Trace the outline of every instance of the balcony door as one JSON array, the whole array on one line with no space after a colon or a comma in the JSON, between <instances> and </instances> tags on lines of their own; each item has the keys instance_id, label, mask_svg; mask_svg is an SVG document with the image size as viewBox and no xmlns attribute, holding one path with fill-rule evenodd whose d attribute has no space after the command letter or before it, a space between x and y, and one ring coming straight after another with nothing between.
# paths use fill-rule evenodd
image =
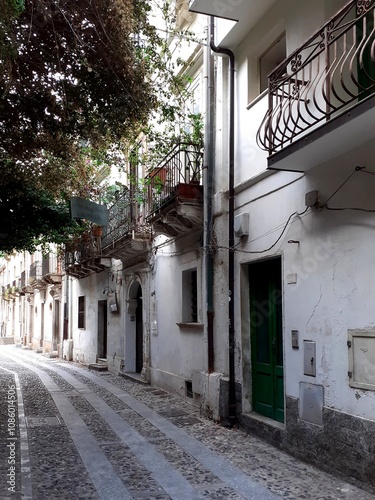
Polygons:
<instances>
[{"instance_id":1,"label":"balcony door","mask_svg":"<svg viewBox=\"0 0 375 500\"><path fill-rule=\"evenodd\" d=\"M284 422L284 388L283 365L282 306L281 259L277 258L249 265L250 299L250 326L252 370L252 405L255 412L280 422Z\"/></svg>"}]
</instances>

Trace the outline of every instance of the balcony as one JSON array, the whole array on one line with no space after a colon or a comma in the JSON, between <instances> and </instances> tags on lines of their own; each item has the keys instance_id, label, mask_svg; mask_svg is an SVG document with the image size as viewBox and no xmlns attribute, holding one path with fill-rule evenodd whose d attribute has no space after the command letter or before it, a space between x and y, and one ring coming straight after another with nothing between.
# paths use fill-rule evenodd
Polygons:
<instances>
[{"instance_id":1,"label":"balcony","mask_svg":"<svg viewBox=\"0 0 375 500\"><path fill-rule=\"evenodd\" d=\"M66 243L65 248L65 272L67 275L75 277L79 279L84 278L94 273L99 273L110 267L111 261L102 254L101 237L101 228L97 227L85 232L79 237L77 237Z\"/></svg>"},{"instance_id":2,"label":"balcony","mask_svg":"<svg viewBox=\"0 0 375 500\"><path fill-rule=\"evenodd\" d=\"M36 289L44 288L45 286L44 282L42 280L42 262L40 261L36 261L30 265L28 285L28 293L32 293Z\"/></svg>"},{"instance_id":3,"label":"balcony","mask_svg":"<svg viewBox=\"0 0 375 500\"><path fill-rule=\"evenodd\" d=\"M149 175L147 180L148 190L148 197L146 211L146 221L153 226L153 233L174 237L186 234L202 225L203 219L203 187L200 183L202 174L203 153L196 145L188 143L182 143L177 145L159 164Z\"/></svg>"},{"instance_id":4,"label":"balcony","mask_svg":"<svg viewBox=\"0 0 375 500\"><path fill-rule=\"evenodd\" d=\"M132 188L122 193L113 205L108 210L108 222L107 231L101 242L103 254L115 258L122 260L128 267L145 260L150 249L151 241L151 226L147 224L143 223L143 215L138 202L133 195Z\"/></svg>"},{"instance_id":5,"label":"balcony","mask_svg":"<svg viewBox=\"0 0 375 500\"><path fill-rule=\"evenodd\" d=\"M13 293L15 297L17 297L24 296L25 294L22 289L21 282L21 277L18 277L13 283Z\"/></svg>"},{"instance_id":6,"label":"balcony","mask_svg":"<svg viewBox=\"0 0 375 500\"><path fill-rule=\"evenodd\" d=\"M52 254L47 254L49 255L44 256L42 262L42 278L43 282L47 285L56 285L61 284L62 280L62 276L61 261L57 256Z\"/></svg>"},{"instance_id":7,"label":"balcony","mask_svg":"<svg viewBox=\"0 0 375 500\"><path fill-rule=\"evenodd\" d=\"M374 30L374 21L375 9L374 0L366 2L351 1L308 40L277 67L269 76L268 109L257 135L258 145L269 153L268 168L280 170L300 171L304 172L315 166L355 149L361 150L362 154L369 155L374 134L375 112L375 64L373 48L375 39Z\"/></svg>"},{"instance_id":8,"label":"balcony","mask_svg":"<svg viewBox=\"0 0 375 500\"><path fill-rule=\"evenodd\" d=\"M10 284L9 284L5 287L3 287L3 299L7 301L8 301L12 300L11 293L12 288Z\"/></svg>"},{"instance_id":9,"label":"balcony","mask_svg":"<svg viewBox=\"0 0 375 500\"><path fill-rule=\"evenodd\" d=\"M34 293L34 289L29 283L29 274L30 274L29 270L25 270L21 272L20 287L22 291L23 294L29 293Z\"/></svg>"}]
</instances>

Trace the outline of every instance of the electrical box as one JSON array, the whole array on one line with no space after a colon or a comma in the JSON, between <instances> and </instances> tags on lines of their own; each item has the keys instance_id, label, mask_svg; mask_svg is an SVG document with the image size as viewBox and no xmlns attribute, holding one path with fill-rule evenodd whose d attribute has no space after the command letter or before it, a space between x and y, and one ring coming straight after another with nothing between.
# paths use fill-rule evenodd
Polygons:
<instances>
[{"instance_id":1,"label":"electrical box","mask_svg":"<svg viewBox=\"0 0 375 500\"><path fill-rule=\"evenodd\" d=\"M304 340L303 345L304 343L304 374L306 375L316 377L316 342L309 340Z\"/></svg>"},{"instance_id":2,"label":"electrical box","mask_svg":"<svg viewBox=\"0 0 375 500\"><path fill-rule=\"evenodd\" d=\"M314 190L305 194L305 205L308 207L312 207L318 204L319 203L320 195L319 191L315 190Z\"/></svg>"},{"instance_id":3,"label":"electrical box","mask_svg":"<svg viewBox=\"0 0 375 500\"><path fill-rule=\"evenodd\" d=\"M240 238L249 234L249 213L243 213L236 215L234 218L234 230L235 236Z\"/></svg>"},{"instance_id":4,"label":"electrical box","mask_svg":"<svg viewBox=\"0 0 375 500\"><path fill-rule=\"evenodd\" d=\"M291 336L292 348L295 349L299 349L299 331L297 330L291 330Z\"/></svg>"}]
</instances>

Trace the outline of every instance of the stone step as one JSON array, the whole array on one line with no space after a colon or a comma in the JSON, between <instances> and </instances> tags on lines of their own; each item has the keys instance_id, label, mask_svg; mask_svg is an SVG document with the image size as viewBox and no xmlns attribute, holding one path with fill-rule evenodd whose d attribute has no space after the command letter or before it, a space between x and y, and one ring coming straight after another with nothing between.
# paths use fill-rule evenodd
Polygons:
<instances>
[{"instance_id":1,"label":"stone step","mask_svg":"<svg viewBox=\"0 0 375 500\"><path fill-rule=\"evenodd\" d=\"M49 352L43 353L43 356L48 358L53 359L58 358L58 352L56 351L52 351L54 352Z\"/></svg>"},{"instance_id":2,"label":"stone step","mask_svg":"<svg viewBox=\"0 0 375 500\"><path fill-rule=\"evenodd\" d=\"M14 337L0 337L0 345L7 345L14 344Z\"/></svg>"},{"instance_id":3,"label":"stone step","mask_svg":"<svg viewBox=\"0 0 375 500\"><path fill-rule=\"evenodd\" d=\"M92 363L88 365L89 370L98 371L108 371L108 367L107 364L101 363Z\"/></svg>"}]
</instances>

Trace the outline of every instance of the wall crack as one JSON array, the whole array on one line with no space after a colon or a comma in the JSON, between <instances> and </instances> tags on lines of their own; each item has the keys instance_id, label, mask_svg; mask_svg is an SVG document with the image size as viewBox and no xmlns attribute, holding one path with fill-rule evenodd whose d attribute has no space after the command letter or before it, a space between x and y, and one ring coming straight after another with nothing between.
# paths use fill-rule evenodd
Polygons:
<instances>
[{"instance_id":1,"label":"wall crack","mask_svg":"<svg viewBox=\"0 0 375 500\"><path fill-rule=\"evenodd\" d=\"M306 333L307 331L308 325L310 322L315 313L315 312L321 301L322 297L322 289L320 284L320 295L318 300L306 324Z\"/></svg>"}]
</instances>

